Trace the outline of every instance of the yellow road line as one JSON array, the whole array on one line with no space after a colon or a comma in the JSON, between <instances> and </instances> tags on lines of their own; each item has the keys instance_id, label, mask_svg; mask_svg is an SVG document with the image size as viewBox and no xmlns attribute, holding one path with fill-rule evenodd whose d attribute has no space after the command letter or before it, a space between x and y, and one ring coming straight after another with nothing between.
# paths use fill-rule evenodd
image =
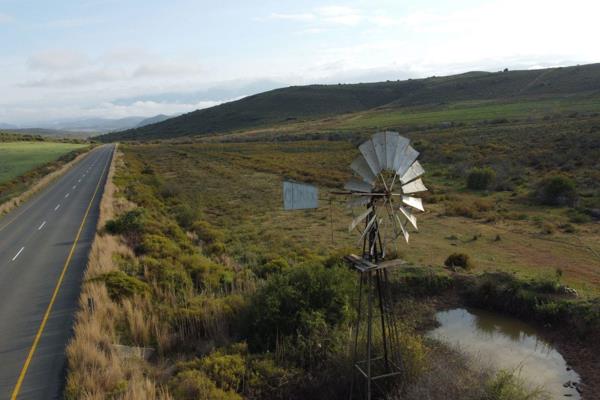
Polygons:
<instances>
[{"instance_id":1,"label":"yellow road line","mask_svg":"<svg viewBox=\"0 0 600 400\"><path fill-rule=\"evenodd\" d=\"M89 203L79 228L74 242L71 248L58 280L51 298L30 350L20 373L16 384L11 396L11 400L16 400L18 396L25 377L46 325L66 273L80 236L93 202L100 187L101 181L107 166L112 157L109 158L103 169L92 197Z\"/></svg>"}]
</instances>

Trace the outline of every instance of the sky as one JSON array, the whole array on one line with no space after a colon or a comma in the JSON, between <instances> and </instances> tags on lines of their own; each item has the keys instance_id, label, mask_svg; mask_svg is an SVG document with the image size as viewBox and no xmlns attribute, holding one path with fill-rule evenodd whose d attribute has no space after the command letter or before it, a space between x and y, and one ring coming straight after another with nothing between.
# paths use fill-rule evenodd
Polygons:
<instances>
[{"instance_id":1,"label":"sky","mask_svg":"<svg viewBox=\"0 0 600 400\"><path fill-rule=\"evenodd\" d=\"M0 122L26 126L42 125L52 121L94 117L111 118L183 113L272 88L298 84L380 81L453 74L474 70L529 69L600 62L600 2L596 0L541 1L533 0L370 0L332 1L176 0L163 1L147 0L0 0Z\"/></svg>"}]
</instances>

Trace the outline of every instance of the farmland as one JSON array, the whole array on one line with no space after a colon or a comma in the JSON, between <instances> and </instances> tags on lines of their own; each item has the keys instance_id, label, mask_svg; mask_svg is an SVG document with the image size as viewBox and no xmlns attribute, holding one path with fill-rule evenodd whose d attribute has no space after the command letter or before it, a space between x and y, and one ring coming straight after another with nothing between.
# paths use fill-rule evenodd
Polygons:
<instances>
[{"instance_id":1,"label":"farmland","mask_svg":"<svg viewBox=\"0 0 600 400\"><path fill-rule=\"evenodd\" d=\"M28 188L31 183L52 171L57 167L56 163L61 164L75 157L78 152L84 150L89 145L73 143L40 141L30 141L0 142L0 203L16 196Z\"/></svg>"},{"instance_id":2,"label":"farmland","mask_svg":"<svg viewBox=\"0 0 600 400\"><path fill-rule=\"evenodd\" d=\"M5 143L0 143L0 159L3 161L0 165L0 184L4 183L35 168L47 163L54 161L64 154L85 146L80 144L45 142L7 142Z\"/></svg>"}]
</instances>

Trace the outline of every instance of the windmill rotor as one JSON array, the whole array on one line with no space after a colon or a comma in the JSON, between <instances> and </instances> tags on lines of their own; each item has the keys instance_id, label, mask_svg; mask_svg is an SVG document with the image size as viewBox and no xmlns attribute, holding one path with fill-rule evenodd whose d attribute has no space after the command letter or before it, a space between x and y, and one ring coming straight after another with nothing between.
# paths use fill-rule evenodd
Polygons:
<instances>
[{"instance_id":1,"label":"windmill rotor","mask_svg":"<svg viewBox=\"0 0 600 400\"><path fill-rule=\"evenodd\" d=\"M359 241L366 241L363 246L364 256L375 261L385 258L386 248L392 244L397 244L402 237L408 243L410 236L409 229L418 230L416 211L424 211L422 200L418 195L428 190L421 178L425 171L417 160L419 153L410 144L410 140L394 132L387 131L377 133L357 147L360 153L352 162L350 167L356 176L344 185L345 192L349 197L347 204L353 211L354 219L350 222L349 231L358 231L360 237Z\"/></svg>"}]
</instances>

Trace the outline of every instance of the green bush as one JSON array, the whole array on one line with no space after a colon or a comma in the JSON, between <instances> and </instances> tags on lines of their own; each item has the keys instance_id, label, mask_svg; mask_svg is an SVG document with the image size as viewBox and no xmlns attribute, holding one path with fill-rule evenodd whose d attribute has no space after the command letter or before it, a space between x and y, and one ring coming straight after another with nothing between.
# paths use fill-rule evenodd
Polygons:
<instances>
[{"instance_id":1,"label":"green bush","mask_svg":"<svg viewBox=\"0 0 600 400\"><path fill-rule=\"evenodd\" d=\"M101 281L105 283L109 295L113 301L117 301L126 297L130 297L136 294L142 294L149 291L149 286L144 282L121 271L111 271L94 278L95 281Z\"/></svg>"},{"instance_id":2,"label":"green bush","mask_svg":"<svg viewBox=\"0 0 600 400\"><path fill-rule=\"evenodd\" d=\"M557 175L544 179L539 183L535 193L535 197L538 202L542 204L554 206L573 206L577 201L578 196L575 187L575 183L569 178L561 175Z\"/></svg>"},{"instance_id":3,"label":"green bush","mask_svg":"<svg viewBox=\"0 0 600 400\"><path fill-rule=\"evenodd\" d=\"M463 253L453 253L445 260L444 264L449 267L460 267L468 270L472 268L473 266L469 256Z\"/></svg>"},{"instance_id":4,"label":"green bush","mask_svg":"<svg viewBox=\"0 0 600 400\"><path fill-rule=\"evenodd\" d=\"M495 179L496 175L495 171L489 167L482 168L474 168L469 171L467 178L467 188L473 190L484 190L488 189Z\"/></svg>"},{"instance_id":5,"label":"green bush","mask_svg":"<svg viewBox=\"0 0 600 400\"><path fill-rule=\"evenodd\" d=\"M232 391L226 391L218 388L216 384L208 376L202 372L197 370L186 370L178 373L171 381L169 387L174 398L185 400L241 400L243 397Z\"/></svg>"},{"instance_id":6,"label":"green bush","mask_svg":"<svg viewBox=\"0 0 600 400\"><path fill-rule=\"evenodd\" d=\"M254 350L274 350L278 341L285 337L294 337L293 342L310 338L323 331L324 326L334 329L347 322L351 316L354 281L353 274L345 267L325 268L320 265L304 264L271 276L265 285L257 291L252 300L249 314L249 345ZM328 346L326 341L320 346Z\"/></svg>"},{"instance_id":7,"label":"green bush","mask_svg":"<svg viewBox=\"0 0 600 400\"><path fill-rule=\"evenodd\" d=\"M144 228L145 222L145 210L142 208L138 208L133 210L125 212L116 219L107 221L105 227L108 232L112 234L123 234L125 235L140 234Z\"/></svg>"}]
</instances>

